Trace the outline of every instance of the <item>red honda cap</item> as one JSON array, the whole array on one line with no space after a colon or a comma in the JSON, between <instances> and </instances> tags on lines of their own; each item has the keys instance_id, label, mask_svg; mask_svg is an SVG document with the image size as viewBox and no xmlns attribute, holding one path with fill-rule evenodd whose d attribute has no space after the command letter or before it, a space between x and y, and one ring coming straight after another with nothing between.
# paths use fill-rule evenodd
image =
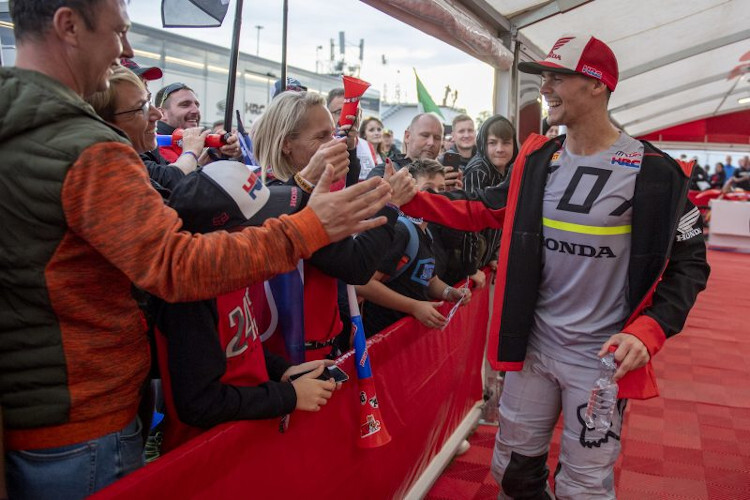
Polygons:
<instances>
[{"instance_id":1,"label":"red honda cap","mask_svg":"<svg viewBox=\"0 0 750 500\"><path fill-rule=\"evenodd\" d=\"M543 61L534 62L521 62L518 66L519 70L526 73L539 74L543 71L571 74L579 74L601 80L611 91L615 90L619 77L618 64L615 56L611 49L602 41L590 35L563 35L553 46Z\"/></svg>"},{"instance_id":2,"label":"red honda cap","mask_svg":"<svg viewBox=\"0 0 750 500\"><path fill-rule=\"evenodd\" d=\"M162 70L157 67L148 67L144 68L137 64L134 60L127 58L121 58L120 62L122 66L126 67L132 71L137 75L147 80L157 80L162 78L163 74Z\"/></svg>"}]
</instances>

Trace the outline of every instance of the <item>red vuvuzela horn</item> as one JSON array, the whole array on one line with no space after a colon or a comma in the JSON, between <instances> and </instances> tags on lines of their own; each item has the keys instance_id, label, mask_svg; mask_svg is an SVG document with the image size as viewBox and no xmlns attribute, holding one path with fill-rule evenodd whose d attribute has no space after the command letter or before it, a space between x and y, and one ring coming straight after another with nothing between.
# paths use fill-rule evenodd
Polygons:
<instances>
[{"instance_id":1,"label":"red vuvuzela horn","mask_svg":"<svg viewBox=\"0 0 750 500\"><path fill-rule=\"evenodd\" d=\"M352 323L355 330L354 337L355 356L356 370L359 384L360 412L360 428L358 446L362 448L373 448L385 445L391 441L391 437L384 424L376 392L375 383L366 344L366 338L356 298L356 294L352 285L347 285L347 291Z\"/></svg>"},{"instance_id":2,"label":"red vuvuzela horn","mask_svg":"<svg viewBox=\"0 0 750 500\"><path fill-rule=\"evenodd\" d=\"M349 76L343 76L344 96L345 99L339 120L339 126L350 125L354 122L348 116L357 116L359 102L361 97L371 84L357 78Z\"/></svg>"}]
</instances>

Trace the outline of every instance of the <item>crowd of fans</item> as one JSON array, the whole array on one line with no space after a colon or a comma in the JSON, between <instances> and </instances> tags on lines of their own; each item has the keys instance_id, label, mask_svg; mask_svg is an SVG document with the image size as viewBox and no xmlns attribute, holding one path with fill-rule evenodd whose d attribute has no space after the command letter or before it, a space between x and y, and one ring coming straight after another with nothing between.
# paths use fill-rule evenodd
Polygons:
<instances>
[{"instance_id":1,"label":"crowd of fans","mask_svg":"<svg viewBox=\"0 0 750 500\"><path fill-rule=\"evenodd\" d=\"M701 166L698 162L698 158L693 156L692 160L695 164L693 174L691 181L690 189L696 191L719 190L723 193L728 193L734 191L750 191L750 156L746 155L739 159L737 166L732 165L733 157L728 155L723 163L718 161L712 169L710 165ZM687 155L682 154L680 158L684 161L688 160Z\"/></svg>"},{"instance_id":2,"label":"crowd of fans","mask_svg":"<svg viewBox=\"0 0 750 500\"><path fill-rule=\"evenodd\" d=\"M17 170L6 179L0 198L13 226L5 229L22 243L6 247L2 260L11 313L3 317L3 410L9 494L23 498L55 491L64 476L69 498L87 495L142 465L141 436L149 437L153 459L218 423L237 420L281 417L295 411L320 411L335 394L337 382L323 374L337 356L350 348L353 334L346 306L346 285L356 285L368 337L409 315L430 329L444 327L449 319L439 311L443 301L463 305L471 300L471 288L486 286L485 266L497 270L502 235L495 221L481 231L461 231L405 214L399 209L421 190L477 199L506 180L519 151L515 127L505 116L490 116L478 128L467 114L454 117L449 138L436 114L416 114L403 135L402 151L395 147L393 133L376 117L349 116L354 125L338 125L344 102L344 89L333 89L324 98L294 79L276 82L273 100L245 137L216 123L210 130L201 126L201 97L185 83L173 82L152 95L147 82L162 77L159 68L142 68L136 63L126 37L127 15L123 1L100 1L92 9L52 6L46 1L16 1L13 10L18 47L17 68L2 71L6 119L29 125L4 136L1 149ZM303 352L293 363L288 350L261 342L267 289L262 282L297 269L304 284L299 300L305 310ZM736 169L728 163L698 181L714 186L749 189L750 161L745 156ZM105 464L91 481L58 457L80 452L86 461L90 442L96 442ZM154 411L167 413L161 425L150 426ZM42 468L27 450L49 458ZM157 134L172 139L170 144L157 145ZM158 360L148 377L152 351ZM555 125L544 132L551 138L558 134ZM145 323L149 336L135 335ZM163 380L162 389L149 382L151 378ZM34 220L32 232L23 223ZM208 143L212 133L220 143Z\"/></svg>"},{"instance_id":3,"label":"crowd of fans","mask_svg":"<svg viewBox=\"0 0 750 500\"><path fill-rule=\"evenodd\" d=\"M118 360L118 354L107 360L84 347L76 359L48 360L65 366L90 356L79 384L92 386L83 400L74 395L58 411L44 409L38 419L22 422L24 412L36 410L38 396L20 391L18 404L4 403L9 474L11 494L50 491L19 450L41 447L53 450L115 431L117 441L148 435L150 460L220 422L284 416L295 410L320 411L338 385L323 375L325 367L351 346L352 333L345 301L345 284L357 285L369 337L407 315L434 329L449 321L438 309L444 301L465 304L472 298L470 288L451 286L470 277L476 286L486 285L480 263L489 261L498 244L478 245L479 234L454 232L402 214L397 208L419 188L440 192L463 187L464 168L472 159L481 163L495 154L477 146L473 120L462 114L452 124L461 165L442 166L443 123L433 114L417 114L405 134L402 153L394 144L393 133L376 117L353 116L354 125L337 126L344 100L343 89L333 89L326 98L308 91L298 80L276 83L274 99L247 136L253 151L243 151L237 131L226 132L219 121L210 129L202 127L201 98L190 86L177 81L153 92L148 82L163 77L160 68L138 66L124 37L119 37L121 61L76 87L61 68L44 69L46 77L37 86L63 89L73 115L100 120L99 131L69 152L79 163L108 161L132 187L131 199L147 198L146 206L122 198L88 200L67 175L65 195L61 206L74 231L76 217L85 228L70 238L98 239L92 219L104 203L143 228L127 236L129 244L122 243L129 226L107 221L108 229L124 235L106 242L106 248L81 246L104 265L119 249L124 258L141 262L116 278L119 261L108 279L133 286L101 294L114 298L120 310L133 298L139 309L126 312L130 322L140 315L148 327L151 349L129 340L129 370L109 380L100 366ZM300 364L290 364L289 353L260 343L264 300L263 280L293 268L300 257L304 284L302 306L315 314L304 314L304 358ZM35 23L16 23L19 67L39 72L36 59L44 53L46 58L64 49L56 36L50 36L46 24L58 22L42 8ZM102 408L88 406L89 415L66 424L62 414L77 414L77 407L109 390L113 401ZM98 479L92 491L140 465L136 445L119 471ZM91 343L67 331L81 321L72 314L69 325L48 324L66 342ZM100 17L115 27L124 21L124 12L109 1ZM163 379L163 384L141 384L150 349L158 359L148 378ZM237 252L250 243L256 256L236 269ZM506 154L497 166L502 172L482 185L502 180L512 155ZM92 419L107 419L110 424L75 434ZM63 377L48 381L63 393L74 390ZM51 114L47 119L76 132L74 122ZM153 411L166 413L166 419L149 431ZM495 139L516 144L511 126ZM80 284L81 301L90 301L91 286ZM208 147L209 133L222 137L221 145ZM159 205L176 210L165 216L153 199L158 193ZM81 272L76 261L64 258L72 272ZM132 407L141 400L140 416L133 420ZM78 11L63 8L73 24ZM72 213L82 202L87 213L79 215ZM152 194L147 196L140 183L146 179ZM285 242L283 247L269 243L273 237ZM158 146L157 136L173 138ZM72 93L86 98L88 109ZM141 387L151 393L140 399ZM136 328L122 324L121 332ZM74 171L90 169L87 163Z\"/></svg>"}]
</instances>

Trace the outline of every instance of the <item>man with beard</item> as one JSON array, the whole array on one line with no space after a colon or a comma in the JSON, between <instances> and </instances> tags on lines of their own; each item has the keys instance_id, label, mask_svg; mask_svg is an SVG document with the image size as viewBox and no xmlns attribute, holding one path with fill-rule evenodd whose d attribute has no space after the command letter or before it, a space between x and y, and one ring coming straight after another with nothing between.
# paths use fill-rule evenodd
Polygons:
<instances>
[{"instance_id":1,"label":"man with beard","mask_svg":"<svg viewBox=\"0 0 750 500\"><path fill-rule=\"evenodd\" d=\"M200 103L194 91L184 83L177 82L166 86L159 90L155 97L155 105L162 113L162 118L157 124L157 133L161 135L171 135L177 129L183 129L183 133L193 136L202 134ZM183 150L179 145L163 146L158 148L159 155L168 163L174 163L180 155L189 155L193 157L197 165L204 165L218 159L230 159L241 160L242 154L236 133L229 136L225 145L219 148L205 148L198 154L189 150ZM222 129L217 132L221 135L225 135L226 131Z\"/></svg>"}]
</instances>

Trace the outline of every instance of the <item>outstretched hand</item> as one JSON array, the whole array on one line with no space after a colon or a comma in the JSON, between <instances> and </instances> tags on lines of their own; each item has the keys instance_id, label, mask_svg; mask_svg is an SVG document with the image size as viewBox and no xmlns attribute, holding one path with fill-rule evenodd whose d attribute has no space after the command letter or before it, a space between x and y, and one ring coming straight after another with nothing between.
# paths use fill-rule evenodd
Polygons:
<instances>
[{"instance_id":1,"label":"outstretched hand","mask_svg":"<svg viewBox=\"0 0 750 500\"><path fill-rule=\"evenodd\" d=\"M312 193L307 206L311 208L317 215L332 242L338 241L350 235L366 231L386 223L387 219L383 216L372 218L391 199L390 186L379 177L375 177L339 191L330 192L330 188L334 175L333 165L328 165Z\"/></svg>"},{"instance_id":2,"label":"outstretched hand","mask_svg":"<svg viewBox=\"0 0 750 500\"><path fill-rule=\"evenodd\" d=\"M396 172L390 159L386 159L384 179L391 186L392 192L391 203L398 206L407 203L413 198L417 191L416 185L416 181L411 175L407 168L402 168Z\"/></svg>"}]
</instances>

